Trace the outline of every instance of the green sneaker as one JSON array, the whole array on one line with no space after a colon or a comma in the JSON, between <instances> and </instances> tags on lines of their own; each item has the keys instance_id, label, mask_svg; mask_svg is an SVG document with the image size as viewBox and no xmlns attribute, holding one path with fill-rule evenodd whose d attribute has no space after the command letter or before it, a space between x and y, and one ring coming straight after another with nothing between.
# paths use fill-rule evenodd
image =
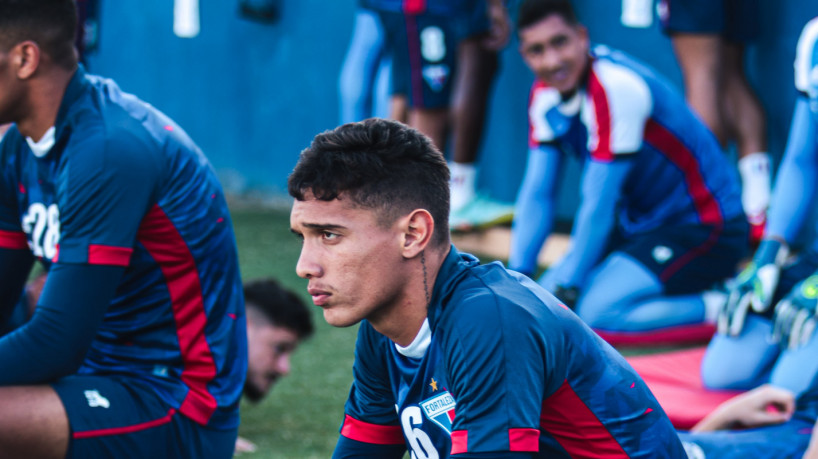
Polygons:
<instances>
[{"instance_id":1,"label":"green sneaker","mask_svg":"<svg viewBox=\"0 0 818 459\"><path fill-rule=\"evenodd\" d=\"M509 223L513 220L514 204L508 203L500 202L478 194L476 197L460 209L450 215L449 227L453 231L471 231Z\"/></svg>"}]
</instances>

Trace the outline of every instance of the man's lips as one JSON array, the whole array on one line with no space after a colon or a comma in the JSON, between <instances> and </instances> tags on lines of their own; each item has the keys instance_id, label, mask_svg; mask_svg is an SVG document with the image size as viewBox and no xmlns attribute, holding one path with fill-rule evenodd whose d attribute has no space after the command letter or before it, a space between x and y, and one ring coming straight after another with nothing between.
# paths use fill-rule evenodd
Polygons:
<instances>
[{"instance_id":1,"label":"man's lips","mask_svg":"<svg viewBox=\"0 0 818 459\"><path fill-rule=\"evenodd\" d=\"M308 292L312 299L314 304L318 306L324 305L327 301L330 295L330 293L326 291L319 288L312 287L308 287Z\"/></svg>"}]
</instances>

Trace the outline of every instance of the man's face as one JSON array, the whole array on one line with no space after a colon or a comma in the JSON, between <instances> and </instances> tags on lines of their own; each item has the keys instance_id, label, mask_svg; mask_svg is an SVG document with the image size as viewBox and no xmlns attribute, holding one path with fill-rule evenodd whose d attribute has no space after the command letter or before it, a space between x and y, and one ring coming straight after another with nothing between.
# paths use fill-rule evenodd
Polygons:
<instances>
[{"instance_id":1,"label":"man's face","mask_svg":"<svg viewBox=\"0 0 818 459\"><path fill-rule=\"evenodd\" d=\"M247 337L248 341L248 362L247 377L244 388L245 396L255 403L265 396L277 379L288 374L290 370L290 358L299 343L299 337L294 331L288 328L276 326L263 320L253 320L248 317Z\"/></svg>"},{"instance_id":2,"label":"man's face","mask_svg":"<svg viewBox=\"0 0 818 459\"><path fill-rule=\"evenodd\" d=\"M573 26L569 24L558 14L552 14L542 20L519 31L520 45L520 51L525 62L538 78L548 85L557 89L560 93L567 94L575 90L578 86L589 61L588 53L589 45L587 30L581 26Z\"/></svg>"},{"instance_id":3,"label":"man's face","mask_svg":"<svg viewBox=\"0 0 818 459\"><path fill-rule=\"evenodd\" d=\"M314 304L323 309L324 318L329 324L339 327L351 326L366 318L373 321L383 317L399 305L404 295L407 264L401 255L402 233L396 223L387 228L379 226L375 210L355 206L343 193L339 198L331 201L320 201L307 194L306 200L294 202L291 214L291 230L303 238L301 253L296 267L297 275L309 280L308 289Z\"/></svg>"}]
</instances>

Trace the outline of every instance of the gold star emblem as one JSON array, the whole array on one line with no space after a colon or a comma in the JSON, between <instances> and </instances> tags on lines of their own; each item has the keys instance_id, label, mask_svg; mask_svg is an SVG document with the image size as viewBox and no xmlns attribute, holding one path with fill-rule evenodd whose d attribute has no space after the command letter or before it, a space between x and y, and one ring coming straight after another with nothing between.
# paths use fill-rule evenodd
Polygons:
<instances>
[{"instance_id":1,"label":"gold star emblem","mask_svg":"<svg viewBox=\"0 0 818 459\"><path fill-rule=\"evenodd\" d=\"M437 381L434 380L434 378L432 378L430 384L429 384L433 391L437 391L438 389L437 385Z\"/></svg>"}]
</instances>

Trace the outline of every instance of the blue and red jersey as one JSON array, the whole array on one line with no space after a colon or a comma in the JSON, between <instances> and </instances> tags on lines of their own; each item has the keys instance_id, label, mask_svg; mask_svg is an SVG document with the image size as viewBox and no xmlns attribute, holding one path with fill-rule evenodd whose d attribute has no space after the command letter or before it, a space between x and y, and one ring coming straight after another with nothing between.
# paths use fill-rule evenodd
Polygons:
<instances>
[{"instance_id":1,"label":"blue and red jersey","mask_svg":"<svg viewBox=\"0 0 818 459\"><path fill-rule=\"evenodd\" d=\"M713 135L688 107L680 95L662 78L653 71L622 54L602 46L593 49L586 81L569 100L564 100L558 91L537 80L531 89L529 109L530 131L529 142L532 149L541 144L557 144L564 151L575 152L581 160L608 164L620 158L630 158L632 165L622 189L614 190L599 189L598 193L615 194L621 198L618 222L626 235L638 234L668 225L695 224L717 225L742 215L739 184L734 172Z\"/></svg>"},{"instance_id":2,"label":"blue and red jersey","mask_svg":"<svg viewBox=\"0 0 818 459\"><path fill-rule=\"evenodd\" d=\"M53 269L60 266L120 266L124 271L78 372L139 378L152 384L168 405L198 423L217 428L232 428L238 425L238 405L246 372L247 354L242 289L232 225L223 192L207 159L182 129L158 110L121 90L110 80L87 74L80 67L68 85L53 130L35 144L12 127L0 146L0 249L27 249ZM73 316L86 313L80 296L71 305ZM9 351L0 340L0 353Z\"/></svg>"},{"instance_id":3,"label":"blue and red jersey","mask_svg":"<svg viewBox=\"0 0 818 459\"><path fill-rule=\"evenodd\" d=\"M578 317L530 279L505 269L498 262L481 266L476 258L452 248L437 277L426 323L412 344L402 349L365 321L360 326L354 365L354 382L345 409L346 415L335 457L352 457L352 444L344 439L371 445L404 444L414 457L447 457L470 453L493 453L504 458L506 453L524 453L534 457L595 457L618 458L657 457L680 458L686 457L672 424L642 380L617 352L590 330Z\"/></svg>"},{"instance_id":4,"label":"blue and red jersey","mask_svg":"<svg viewBox=\"0 0 818 459\"><path fill-rule=\"evenodd\" d=\"M428 13L443 16L453 16L463 12L471 11L478 6L485 3L485 0L361 0L361 6L368 9L379 11L410 14L417 14Z\"/></svg>"}]
</instances>

